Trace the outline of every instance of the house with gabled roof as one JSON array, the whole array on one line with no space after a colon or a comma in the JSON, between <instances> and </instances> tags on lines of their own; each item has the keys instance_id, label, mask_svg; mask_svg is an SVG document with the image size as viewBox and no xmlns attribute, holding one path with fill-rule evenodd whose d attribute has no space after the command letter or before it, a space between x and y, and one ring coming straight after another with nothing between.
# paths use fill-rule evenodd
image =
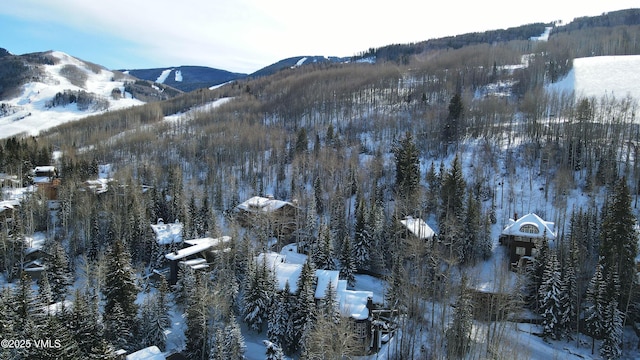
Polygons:
<instances>
[{"instance_id":1,"label":"house with gabled roof","mask_svg":"<svg viewBox=\"0 0 640 360\"><path fill-rule=\"evenodd\" d=\"M347 280L339 280L339 270L324 270L320 269L315 271L316 281L316 287L314 295L317 303L326 297L327 287L331 286L336 296L339 311L342 317L352 322L355 337L361 348L361 353L366 354L372 351L377 351L377 342L371 341L373 332L372 325L372 312L374 308L372 291L347 289ZM292 263L287 262L290 252L284 248L281 253L269 252L260 254L255 258L258 264L265 262L276 278L276 291L283 291L288 283L290 292L294 294L297 290L297 282L302 273L302 269L306 256L299 254L292 257ZM378 339L381 334L377 334Z\"/></svg>"},{"instance_id":2,"label":"house with gabled roof","mask_svg":"<svg viewBox=\"0 0 640 360\"><path fill-rule=\"evenodd\" d=\"M554 223L544 220L534 213L530 213L518 219L516 214L513 219L509 219L509 223L504 228L499 238L500 244L508 248L509 261L513 269L519 268L525 265L530 260L536 256L543 238L545 238L549 241L555 241L557 234L554 229Z\"/></svg>"},{"instance_id":3,"label":"house with gabled roof","mask_svg":"<svg viewBox=\"0 0 640 360\"><path fill-rule=\"evenodd\" d=\"M418 239L423 240L430 240L435 237L435 233L433 229L423 220L419 218L415 218L411 216L407 216L406 218L400 221L400 222L406 229L410 235Z\"/></svg>"},{"instance_id":4,"label":"house with gabled roof","mask_svg":"<svg viewBox=\"0 0 640 360\"><path fill-rule=\"evenodd\" d=\"M268 195L267 197L256 196L252 197L236 206L235 210L237 215L238 220L243 227L262 226L266 229L270 236L280 237L281 236L288 236L296 230L297 226L296 218L300 208L293 202L274 199L273 196Z\"/></svg>"}]
</instances>

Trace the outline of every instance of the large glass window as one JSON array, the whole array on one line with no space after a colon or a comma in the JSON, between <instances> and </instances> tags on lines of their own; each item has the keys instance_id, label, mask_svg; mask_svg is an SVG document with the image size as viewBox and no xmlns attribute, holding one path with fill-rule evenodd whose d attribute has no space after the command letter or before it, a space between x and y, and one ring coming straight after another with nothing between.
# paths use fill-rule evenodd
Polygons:
<instances>
[{"instance_id":1,"label":"large glass window","mask_svg":"<svg viewBox=\"0 0 640 360\"><path fill-rule=\"evenodd\" d=\"M524 233L537 234L539 233L538 227L533 224L525 224L520 227L520 232Z\"/></svg>"}]
</instances>

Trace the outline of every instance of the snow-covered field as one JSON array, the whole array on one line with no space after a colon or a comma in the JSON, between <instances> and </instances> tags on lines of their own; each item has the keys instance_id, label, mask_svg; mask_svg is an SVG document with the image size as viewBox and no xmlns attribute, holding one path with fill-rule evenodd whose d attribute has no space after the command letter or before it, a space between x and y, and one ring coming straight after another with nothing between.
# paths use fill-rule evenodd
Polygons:
<instances>
[{"instance_id":1,"label":"snow-covered field","mask_svg":"<svg viewBox=\"0 0 640 360\"><path fill-rule=\"evenodd\" d=\"M600 98L604 96L613 97L620 99L624 98L629 95L638 101L640 97L640 55L629 55L627 56L605 56L582 58L576 58L573 62L573 68L566 77L556 83L549 86L550 90L570 92L574 90L577 96L592 97Z\"/></svg>"},{"instance_id":2,"label":"snow-covered field","mask_svg":"<svg viewBox=\"0 0 640 360\"><path fill-rule=\"evenodd\" d=\"M107 111L143 104L143 102L132 98L127 94L118 100L111 97L112 90L119 89L124 95L124 82L120 80L116 81L114 73L101 67L97 73L98 67L89 65L77 59L62 52L55 51L50 54L60 61L55 65L43 65L45 75L42 81L28 83L23 86L21 95L3 102L17 109L15 113L0 118L0 137L8 137L23 133L37 135L40 131L57 126L66 122L80 119L96 113L89 111L80 111L75 103L62 107L47 108L46 103L54 98L56 94L68 90L76 91L83 90L97 95L109 101L109 107ZM82 72L86 74L86 81L83 87L72 84L61 72L65 66L73 65Z\"/></svg>"}]
</instances>

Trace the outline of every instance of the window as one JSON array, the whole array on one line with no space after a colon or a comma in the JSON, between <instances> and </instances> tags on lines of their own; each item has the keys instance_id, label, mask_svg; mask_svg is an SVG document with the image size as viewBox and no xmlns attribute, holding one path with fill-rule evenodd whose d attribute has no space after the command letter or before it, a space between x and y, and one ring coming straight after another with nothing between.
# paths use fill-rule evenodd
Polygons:
<instances>
[{"instance_id":1,"label":"window","mask_svg":"<svg viewBox=\"0 0 640 360\"><path fill-rule=\"evenodd\" d=\"M532 224L523 224L520 228L520 232L524 233L537 234L539 233L538 227L536 225Z\"/></svg>"},{"instance_id":2,"label":"window","mask_svg":"<svg viewBox=\"0 0 640 360\"><path fill-rule=\"evenodd\" d=\"M526 250L525 247L516 247L516 254L522 256L524 256L526 254Z\"/></svg>"}]
</instances>

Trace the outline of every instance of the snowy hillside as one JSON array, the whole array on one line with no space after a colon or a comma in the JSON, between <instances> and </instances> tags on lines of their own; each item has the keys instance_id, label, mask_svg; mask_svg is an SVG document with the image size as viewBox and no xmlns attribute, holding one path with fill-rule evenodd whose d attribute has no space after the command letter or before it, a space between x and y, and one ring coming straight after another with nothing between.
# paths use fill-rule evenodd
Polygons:
<instances>
[{"instance_id":1,"label":"snowy hillside","mask_svg":"<svg viewBox=\"0 0 640 360\"><path fill-rule=\"evenodd\" d=\"M640 73L636 70L640 69L640 55L631 55L627 56L605 56L582 58L577 58L573 60L573 68L566 77L556 83L549 86L550 90L566 92L574 91L579 96L600 98L605 95L609 97L614 96L619 99L623 98L629 95L637 100L640 100Z\"/></svg>"},{"instance_id":2,"label":"snowy hillside","mask_svg":"<svg viewBox=\"0 0 640 360\"><path fill-rule=\"evenodd\" d=\"M124 89L125 80L134 79L124 75L115 73L99 66L87 63L61 52L56 51L48 54L57 60L54 65L41 65L44 75L41 79L23 85L21 94L16 97L2 101L4 111L0 113L0 137L7 137L23 133L35 135L41 131L69 121L76 120L105 110L101 109L89 108L85 110L79 110L77 102L62 106L50 107L52 101L57 94L67 91L74 92L85 91L106 105L106 111L138 105L144 102L132 98ZM124 95L112 96L113 92Z\"/></svg>"}]
</instances>

